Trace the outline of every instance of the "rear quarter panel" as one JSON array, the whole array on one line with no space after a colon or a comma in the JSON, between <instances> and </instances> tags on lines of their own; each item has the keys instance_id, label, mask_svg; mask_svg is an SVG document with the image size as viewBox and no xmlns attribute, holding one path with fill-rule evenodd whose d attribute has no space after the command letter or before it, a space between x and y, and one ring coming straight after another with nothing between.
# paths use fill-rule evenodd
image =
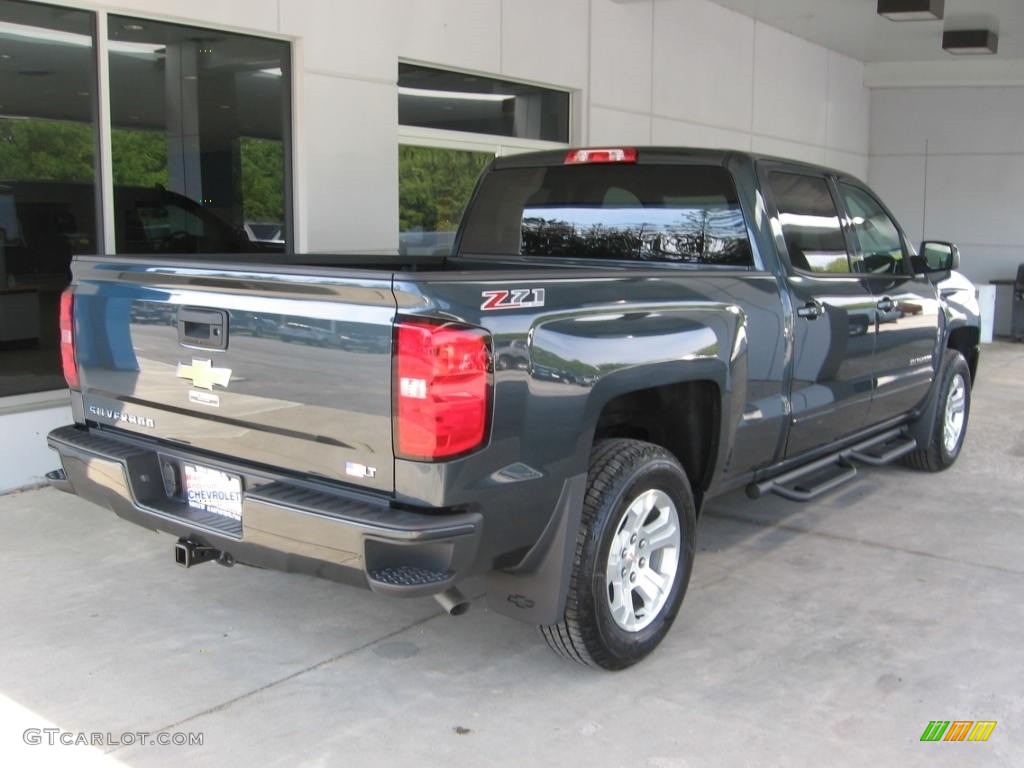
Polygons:
<instances>
[{"instance_id":1,"label":"rear quarter panel","mask_svg":"<svg viewBox=\"0 0 1024 768\"><path fill-rule=\"evenodd\" d=\"M663 269L549 269L545 270L446 273L396 280L395 290L400 314L445 317L486 328L493 335L494 395L489 446L476 455L438 465L396 460L396 485L399 495L414 493L408 500L440 506L479 505L488 507L488 540L495 525L503 529L501 537L525 547L536 541L555 506L565 478L585 473L597 422L604 405L620 394L681 381L710 381L722 395L721 439L713 462L719 474L774 460L779 445L782 417L781 384L786 350L776 278L767 274ZM485 310L488 294L506 290L544 297L544 306Z\"/></svg>"}]
</instances>

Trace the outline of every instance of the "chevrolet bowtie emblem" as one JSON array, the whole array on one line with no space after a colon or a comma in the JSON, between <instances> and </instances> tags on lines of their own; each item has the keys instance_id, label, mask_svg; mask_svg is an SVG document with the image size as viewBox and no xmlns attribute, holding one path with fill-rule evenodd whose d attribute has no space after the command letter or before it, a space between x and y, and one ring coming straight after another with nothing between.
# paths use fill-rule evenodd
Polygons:
<instances>
[{"instance_id":1,"label":"chevrolet bowtie emblem","mask_svg":"<svg viewBox=\"0 0 1024 768\"><path fill-rule=\"evenodd\" d=\"M211 360L193 359L191 365L178 364L176 373L177 377L191 380L195 387L212 391L215 384L227 388L232 372L229 368L213 368Z\"/></svg>"}]
</instances>

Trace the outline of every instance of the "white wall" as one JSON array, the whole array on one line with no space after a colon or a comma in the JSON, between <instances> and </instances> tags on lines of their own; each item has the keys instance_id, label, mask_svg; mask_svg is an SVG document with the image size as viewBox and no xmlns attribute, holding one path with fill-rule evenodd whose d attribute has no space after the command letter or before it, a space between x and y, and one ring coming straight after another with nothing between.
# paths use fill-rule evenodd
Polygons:
<instances>
[{"instance_id":1,"label":"white wall","mask_svg":"<svg viewBox=\"0 0 1024 768\"><path fill-rule=\"evenodd\" d=\"M863 86L863 64L704 0L648 0L632 2L592 0L591 61L588 129L582 138L585 143L626 142L726 147L781 155L835 166L864 178L867 172L869 90Z\"/></svg>"},{"instance_id":2,"label":"white wall","mask_svg":"<svg viewBox=\"0 0 1024 768\"><path fill-rule=\"evenodd\" d=\"M913 239L943 239L957 242L962 252L962 271L977 284L998 278L1012 278L1024 257L1024 87L873 88L871 99L869 181L890 206Z\"/></svg>"},{"instance_id":3,"label":"white wall","mask_svg":"<svg viewBox=\"0 0 1024 768\"><path fill-rule=\"evenodd\" d=\"M58 457L46 444L46 436L52 429L71 423L71 410L68 405L51 405L39 409L4 413L0 410L0 493L16 488L42 483L46 473L60 466Z\"/></svg>"}]
</instances>

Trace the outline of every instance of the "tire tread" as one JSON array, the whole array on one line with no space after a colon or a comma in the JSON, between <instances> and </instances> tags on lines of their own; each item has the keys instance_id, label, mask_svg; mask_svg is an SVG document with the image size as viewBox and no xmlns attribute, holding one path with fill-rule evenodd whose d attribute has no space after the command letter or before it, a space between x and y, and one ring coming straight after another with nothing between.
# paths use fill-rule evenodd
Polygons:
<instances>
[{"instance_id":1,"label":"tire tread","mask_svg":"<svg viewBox=\"0 0 1024 768\"><path fill-rule=\"evenodd\" d=\"M945 360L939 374L940 396L936 399L933 426L927 444L920 447L900 458L901 463L912 469L925 472L937 472L947 469L956 460L962 447L963 436L955 455L950 459L945 456L945 450L942 444L943 436L943 411L950 382L958 371L963 377L966 385L967 411L963 430L965 434L970 411L971 383L969 367L961 354L950 354Z\"/></svg>"},{"instance_id":2,"label":"tire tread","mask_svg":"<svg viewBox=\"0 0 1024 768\"><path fill-rule=\"evenodd\" d=\"M593 622L587 620L590 600L584 576L581 571L588 534L609 494L615 494L617 481L625 473L649 460L662 459L678 465L675 459L664 449L656 445L633 439L615 438L597 442L592 451L588 471L588 480L580 526L577 532L571 574L563 620L556 624L540 627L540 631L550 648L559 656L585 666L597 666L607 669L622 669L636 660L622 660L607 651Z\"/></svg>"}]
</instances>

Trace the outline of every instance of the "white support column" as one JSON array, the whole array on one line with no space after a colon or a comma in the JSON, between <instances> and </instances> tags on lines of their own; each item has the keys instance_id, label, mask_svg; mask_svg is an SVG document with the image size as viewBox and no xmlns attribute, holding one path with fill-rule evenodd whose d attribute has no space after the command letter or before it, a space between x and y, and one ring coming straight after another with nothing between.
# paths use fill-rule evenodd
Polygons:
<instances>
[{"instance_id":1,"label":"white support column","mask_svg":"<svg viewBox=\"0 0 1024 768\"><path fill-rule=\"evenodd\" d=\"M102 226L102 232L98 244L103 253L112 254L116 251L115 234L115 215L113 193L112 131L110 91L110 77L108 35L108 13L101 10L96 13L97 100L98 104L97 126L99 143L98 166L100 178L100 207Z\"/></svg>"}]
</instances>

